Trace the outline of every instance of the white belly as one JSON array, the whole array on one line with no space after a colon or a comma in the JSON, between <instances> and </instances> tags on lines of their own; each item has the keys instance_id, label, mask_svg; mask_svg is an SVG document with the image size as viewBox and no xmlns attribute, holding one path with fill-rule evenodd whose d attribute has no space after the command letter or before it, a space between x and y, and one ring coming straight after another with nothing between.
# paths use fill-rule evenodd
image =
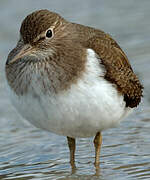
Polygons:
<instances>
[{"instance_id":1,"label":"white belly","mask_svg":"<svg viewBox=\"0 0 150 180\"><path fill-rule=\"evenodd\" d=\"M124 116L128 114L129 108L125 108L125 103L123 100L123 96L119 95L116 89L112 84L107 81L102 77L104 73L102 67L100 67L93 51L89 49L88 52L88 60L86 70L87 70L83 77L77 83L72 85L71 88L66 91L62 92L58 94L50 94L45 95L36 87L35 89L37 96L34 97L29 94L19 97L10 90L10 93L12 102L18 111L22 116L33 124L38 127L52 132L61 135L73 137L87 137L94 136L98 132L117 125L121 120Z\"/></svg>"}]
</instances>

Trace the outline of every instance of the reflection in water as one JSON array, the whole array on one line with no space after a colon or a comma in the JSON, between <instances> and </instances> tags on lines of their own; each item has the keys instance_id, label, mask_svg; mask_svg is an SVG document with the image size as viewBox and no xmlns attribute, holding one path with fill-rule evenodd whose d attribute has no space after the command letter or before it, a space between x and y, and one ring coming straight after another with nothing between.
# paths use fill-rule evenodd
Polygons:
<instances>
[{"instance_id":1,"label":"reflection in water","mask_svg":"<svg viewBox=\"0 0 150 180\"><path fill-rule=\"evenodd\" d=\"M25 0L23 6L17 6L18 0L9 1L0 1L0 25L1 29L0 34L1 39L0 48L1 54L0 69L0 82L1 86L0 91L0 173L0 179L23 179L21 180L30 179L53 179L70 180L99 179L103 180L150 179L150 143L149 139L150 135L150 107L149 103L150 91L150 83L149 78L150 74L149 67L150 31L150 26L149 21L150 13L149 9L150 5L150 1L145 0L141 1L140 0L112 1L108 0L94 1L87 0L86 2L77 0L71 0L67 2L64 0L58 0L52 1L46 0L42 2L39 0L35 1ZM67 145L66 138L62 137L34 128L29 124L23 123L20 116L15 111L10 104L5 89L4 63L9 50L13 48L18 37L17 33L22 19L30 12L34 10L34 6L36 9L47 8L56 11L68 19L77 22L103 29L107 32L111 33L128 55L131 63L144 84L145 92L143 103L139 109L137 110L117 128L103 132L103 142L101 154L101 160L100 169L94 167L94 155L93 138L83 139L77 139L76 158L76 169L71 169L69 162L69 151Z\"/></svg>"}]
</instances>

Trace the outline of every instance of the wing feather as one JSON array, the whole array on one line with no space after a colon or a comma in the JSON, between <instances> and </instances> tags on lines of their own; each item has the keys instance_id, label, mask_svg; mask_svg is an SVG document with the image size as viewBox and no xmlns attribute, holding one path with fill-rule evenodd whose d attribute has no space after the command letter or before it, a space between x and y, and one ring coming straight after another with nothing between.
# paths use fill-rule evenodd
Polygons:
<instances>
[{"instance_id":1,"label":"wing feather","mask_svg":"<svg viewBox=\"0 0 150 180\"><path fill-rule=\"evenodd\" d=\"M105 33L102 31L88 27L88 31L84 26L78 26L78 31L82 31L79 35L83 36L83 31L84 29L84 38L81 37L82 41L80 42L84 47L93 49L99 57L106 70L106 73L104 78L116 86L120 93L124 96L124 100L126 103L126 107L130 107L132 108L136 107L140 103L143 91L143 87L135 73L134 73L127 57L123 51L120 47L116 42L110 35Z\"/></svg>"}]
</instances>

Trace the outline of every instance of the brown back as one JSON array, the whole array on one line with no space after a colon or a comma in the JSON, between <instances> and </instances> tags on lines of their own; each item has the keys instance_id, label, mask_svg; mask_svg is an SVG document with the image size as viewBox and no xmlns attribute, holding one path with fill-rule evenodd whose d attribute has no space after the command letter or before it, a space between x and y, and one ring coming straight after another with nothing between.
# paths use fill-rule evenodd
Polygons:
<instances>
[{"instance_id":1,"label":"brown back","mask_svg":"<svg viewBox=\"0 0 150 180\"><path fill-rule=\"evenodd\" d=\"M84 31L84 38L79 38L83 40L80 42L84 47L93 49L96 52L99 57L101 61L99 62L101 63L105 66L106 72L105 76L104 78L115 85L117 85L116 86L120 93L124 95L124 99L126 103L126 107L131 107L131 108L135 107L140 103L142 95L143 90L143 86L141 84L139 80L133 71L127 57L117 43L107 34L102 31L98 30L88 27L88 31L86 31L85 26L79 25L77 29L77 30L81 32ZM83 37L83 33L79 33L81 37L82 35Z\"/></svg>"}]
</instances>

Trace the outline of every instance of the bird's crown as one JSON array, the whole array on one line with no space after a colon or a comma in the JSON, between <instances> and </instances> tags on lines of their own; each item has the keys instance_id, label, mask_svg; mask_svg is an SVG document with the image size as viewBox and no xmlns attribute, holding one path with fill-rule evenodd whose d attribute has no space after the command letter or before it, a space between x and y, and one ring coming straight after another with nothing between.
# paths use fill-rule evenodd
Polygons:
<instances>
[{"instance_id":1,"label":"bird's crown","mask_svg":"<svg viewBox=\"0 0 150 180\"><path fill-rule=\"evenodd\" d=\"M35 38L43 32L45 31L52 26L58 27L57 26L61 23L59 22L64 21L64 19L56 13L49 11L45 9L46 10L39 10L34 12L30 14L23 20L20 30L21 37L23 38L24 43L32 43Z\"/></svg>"}]
</instances>

